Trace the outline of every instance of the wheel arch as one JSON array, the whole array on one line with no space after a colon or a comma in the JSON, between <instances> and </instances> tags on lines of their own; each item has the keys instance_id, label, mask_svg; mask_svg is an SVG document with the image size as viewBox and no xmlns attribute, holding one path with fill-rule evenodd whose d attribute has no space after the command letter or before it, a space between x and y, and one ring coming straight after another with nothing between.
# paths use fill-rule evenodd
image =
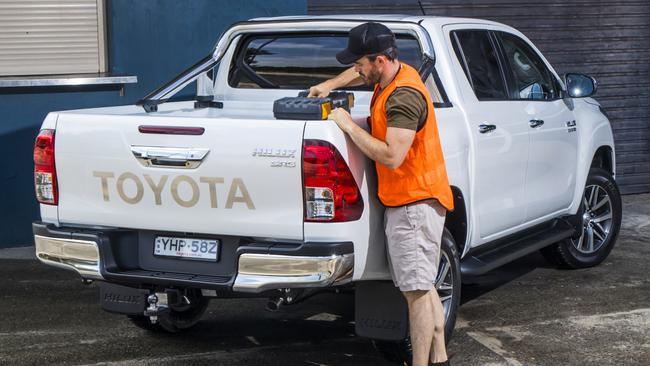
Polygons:
<instances>
[{"instance_id":1,"label":"wheel arch","mask_svg":"<svg viewBox=\"0 0 650 366\"><path fill-rule=\"evenodd\" d=\"M613 150L609 145L599 146L594 155L590 167L591 168L601 168L605 170L613 176L615 175L614 164Z\"/></svg>"},{"instance_id":2,"label":"wheel arch","mask_svg":"<svg viewBox=\"0 0 650 366\"><path fill-rule=\"evenodd\" d=\"M611 176L615 178L616 170L616 161L615 150L612 139L606 138L602 138L597 141L592 141L588 146L587 151L581 153L578 160L578 167L576 179L576 183L573 201L567 213L574 214L578 211L580 202L590 170L593 168L601 168L607 171Z\"/></svg>"}]
</instances>

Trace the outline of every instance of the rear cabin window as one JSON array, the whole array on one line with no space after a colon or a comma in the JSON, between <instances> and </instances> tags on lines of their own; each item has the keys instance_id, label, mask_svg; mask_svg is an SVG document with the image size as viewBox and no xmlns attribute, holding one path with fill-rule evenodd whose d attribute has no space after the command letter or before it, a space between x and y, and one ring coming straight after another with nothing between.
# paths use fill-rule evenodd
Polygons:
<instances>
[{"instance_id":1,"label":"rear cabin window","mask_svg":"<svg viewBox=\"0 0 650 366\"><path fill-rule=\"evenodd\" d=\"M348 34L329 34L321 34L273 36L257 35L247 37L241 42L231 65L229 75L229 86L237 88L246 88L305 89L336 76L352 65L341 65L336 59L336 54L347 47ZM398 59L418 69L421 65L421 59L422 55L418 41L414 37L404 36L397 36ZM372 90L366 86L346 89L354 90Z\"/></svg>"},{"instance_id":2,"label":"rear cabin window","mask_svg":"<svg viewBox=\"0 0 650 366\"><path fill-rule=\"evenodd\" d=\"M473 89L478 100L503 100L508 99L508 94L505 81L495 48L491 40L487 31L479 30L468 30L452 32L452 43L457 57Z\"/></svg>"}]
</instances>

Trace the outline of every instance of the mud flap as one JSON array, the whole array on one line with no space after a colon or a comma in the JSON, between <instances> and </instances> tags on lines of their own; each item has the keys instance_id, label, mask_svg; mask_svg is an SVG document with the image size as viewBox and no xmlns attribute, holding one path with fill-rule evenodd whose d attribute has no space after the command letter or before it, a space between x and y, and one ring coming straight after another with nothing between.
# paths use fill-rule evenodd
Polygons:
<instances>
[{"instance_id":1,"label":"mud flap","mask_svg":"<svg viewBox=\"0 0 650 366\"><path fill-rule=\"evenodd\" d=\"M391 281L360 281L355 284L355 326L357 335L363 337L380 340L391 340L395 341L402 340L407 337L408 323L408 309L406 301L398 288L397 289Z\"/></svg>"},{"instance_id":2,"label":"mud flap","mask_svg":"<svg viewBox=\"0 0 650 366\"><path fill-rule=\"evenodd\" d=\"M134 315L141 315L143 314L147 304L146 300L150 290L133 288L104 282L99 282L100 292L100 301L102 309L109 312L116 313Z\"/></svg>"}]
</instances>

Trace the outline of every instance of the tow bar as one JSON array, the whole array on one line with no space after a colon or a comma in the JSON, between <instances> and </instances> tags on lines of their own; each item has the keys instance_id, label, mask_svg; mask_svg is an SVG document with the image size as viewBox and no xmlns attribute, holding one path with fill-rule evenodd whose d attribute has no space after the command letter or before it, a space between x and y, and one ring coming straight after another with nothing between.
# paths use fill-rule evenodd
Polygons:
<instances>
[{"instance_id":1,"label":"tow bar","mask_svg":"<svg viewBox=\"0 0 650 366\"><path fill-rule=\"evenodd\" d=\"M156 324L158 321L158 316L168 312L169 311L168 302L168 298L167 293L153 293L147 297L148 306L144 312L144 315L149 317L152 324Z\"/></svg>"},{"instance_id":2,"label":"tow bar","mask_svg":"<svg viewBox=\"0 0 650 366\"><path fill-rule=\"evenodd\" d=\"M177 310L189 307L192 303L189 297L182 291L175 289L165 289L164 292L153 292L148 295L147 298L148 307L144 310L144 315L149 317L152 324L156 324L158 321L158 317L171 311L172 309Z\"/></svg>"}]
</instances>

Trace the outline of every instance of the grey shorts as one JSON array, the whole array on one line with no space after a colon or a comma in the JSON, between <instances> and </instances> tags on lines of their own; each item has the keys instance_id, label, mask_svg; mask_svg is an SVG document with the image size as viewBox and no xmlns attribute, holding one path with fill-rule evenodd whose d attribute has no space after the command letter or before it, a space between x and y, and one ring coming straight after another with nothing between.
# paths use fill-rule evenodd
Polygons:
<instances>
[{"instance_id":1,"label":"grey shorts","mask_svg":"<svg viewBox=\"0 0 650 366\"><path fill-rule=\"evenodd\" d=\"M436 199L432 199L398 207L386 207L384 219L389 267L395 284L402 292L420 290L428 291L434 287L440 256L440 246L446 213L445 209Z\"/></svg>"}]
</instances>

